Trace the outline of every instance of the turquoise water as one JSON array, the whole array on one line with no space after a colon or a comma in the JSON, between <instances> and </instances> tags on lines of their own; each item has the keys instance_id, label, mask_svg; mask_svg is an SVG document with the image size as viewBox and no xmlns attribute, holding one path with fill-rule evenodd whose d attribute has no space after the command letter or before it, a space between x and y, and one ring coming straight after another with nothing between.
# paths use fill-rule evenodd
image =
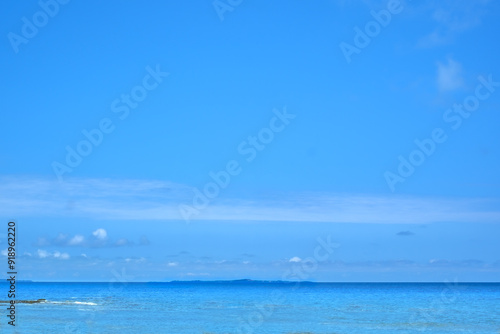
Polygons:
<instances>
[{"instance_id":1,"label":"turquoise water","mask_svg":"<svg viewBox=\"0 0 500 334\"><path fill-rule=\"evenodd\" d=\"M42 304L16 304L16 329L18 333L204 333L218 334L241 333L325 334L348 333L500 333L500 284L454 283L440 284L418 283L274 283L244 281L240 282L107 283L18 283L16 299L25 300L48 299ZM6 304L1 304L2 314L0 327L1 333L14 333L8 324ZM0 288L6 290L7 286L2 284Z\"/></svg>"}]
</instances>

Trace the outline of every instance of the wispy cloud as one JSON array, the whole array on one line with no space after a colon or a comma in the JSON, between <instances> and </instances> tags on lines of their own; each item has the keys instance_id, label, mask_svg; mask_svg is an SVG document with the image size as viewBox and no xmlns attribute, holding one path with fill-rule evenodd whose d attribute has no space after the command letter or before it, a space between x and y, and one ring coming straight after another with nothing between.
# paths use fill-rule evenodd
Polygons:
<instances>
[{"instance_id":1,"label":"wispy cloud","mask_svg":"<svg viewBox=\"0 0 500 334\"><path fill-rule=\"evenodd\" d=\"M56 238L39 237L34 246L39 247L50 247L54 246L61 247L83 247L92 248L113 247L134 246L136 243L125 238L120 238L116 240L109 240L107 231L103 228L99 228L90 235L86 237L81 234L77 234L72 237L64 233L59 233ZM146 236L141 236L138 245L143 246L149 245L149 241Z\"/></svg>"},{"instance_id":2,"label":"wispy cloud","mask_svg":"<svg viewBox=\"0 0 500 334\"><path fill-rule=\"evenodd\" d=\"M38 249L36 255L37 253L38 258L42 259L49 258L59 259L64 260L68 260L70 257L68 253L62 253L58 251L56 251L52 252L52 253L42 249Z\"/></svg>"},{"instance_id":3,"label":"wispy cloud","mask_svg":"<svg viewBox=\"0 0 500 334\"><path fill-rule=\"evenodd\" d=\"M444 0L438 2L434 1L428 2L424 4L431 13L431 17L435 23L435 29L430 33L426 35L419 41L417 45L424 48L445 45L453 42L458 34L475 27L481 24L483 16L488 12L487 6L490 0L478 0L474 1L460 0Z\"/></svg>"},{"instance_id":4,"label":"wispy cloud","mask_svg":"<svg viewBox=\"0 0 500 334\"><path fill-rule=\"evenodd\" d=\"M452 60L454 59L449 58L446 63L438 62L437 75L437 84L440 91L445 92L453 91L464 87L464 80L462 76L462 66L459 62Z\"/></svg>"},{"instance_id":5,"label":"wispy cloud","mask_svg":"<svg viewBox=\"0 0 500 334\"><path fill-rule=\"evenodd\" d=\"M0 212L10 216L26 215L75 217L119 217L128 204L133 203L134 211L141 211L158 210L160 203L167 208L169 204L176 203L178 198L186 199L192 196L191 187L183 186L169 182L159 181L137 180L87 179L70 179L62 184L49 178L17 177L0 177ZM177 208L171 207L172 214L177 215Z\"/></svg>"},{"instance_id":6,"label":"wispy cloud","mask_svg":"<svg viewBox=\"0 0 500 334\"><path fill-rule=\"evenodd\" d=\"M218 199L196 216L196 220L247 221L294 221L317 222L370 223L490 222L500 222L500 199L433 198L429 197L406 197L394 195L336 194L326 193L304 193L296 194L284 193L270 198L236 199ZM61 216L70 218L81 217L92 219L137 220L182 220L177 205L192 202L192 192L190 187L160 181L79 179L71 181L69 186L61 189L56 181L24 178L7 178L0 181L0 213L6 216L41 216L52 217ZM72 239L74 243L83 242L80 238L59 235L61 244ZM104 237L104 231L93 231L97 234L88 237L101 242L97 237ZM148 244L147 239L143 239L140 244ZM66 208L69 202L73 203L70 209ZM48 240L41 240L40 246Z\"/></svg>"},{"instance_id":7,"label":"wispy cloud","mask_svg":"<svg viewBox=\"0 0 500 334\"><path fill-rule=\"evenodd\" d=\"M76 235L71 239L69 240L68 244L72 246L82 245L85 239L82 235Z\"/></svg>"},{"instance_id":8,"label":"wispy cloud","mask_svg":"<svg viewBox=\"0 0 500 334\"><path fill-rule=\"evenodd\" d=\"M121 238L114 242L114 244L115 246L120 247L127 246L131 246L135 244L131 241L125 238Z\"/></svg>"}]
</instances>

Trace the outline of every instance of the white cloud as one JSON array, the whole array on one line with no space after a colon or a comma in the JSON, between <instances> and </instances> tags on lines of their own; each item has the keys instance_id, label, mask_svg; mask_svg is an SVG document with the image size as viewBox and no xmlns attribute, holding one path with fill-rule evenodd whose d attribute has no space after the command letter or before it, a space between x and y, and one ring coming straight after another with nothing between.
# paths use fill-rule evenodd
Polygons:
<instances>
[{"instance_id":1,"label":"white cloud","mask_svg":"<svg viewBox=\"0 0 500 334\"><path fill-rule=\"evenodd\" d=\"M107 233L105 229L101 228L98 229L92 233L97 239L101 240L105 240L107 237Z\"/></svg>"},{"instance_id":2,"label":"white cloud","mask_svg":"<svg viewBox=\"0 0 500 334\"><path fill-rule=\"evenodd\" d=\"M70 216L128 219L124 210L155 211L159 209L163 212L167 211L169 215L181 219L178 209L179 200L184 201L192 200L193 191L191 187L163 181L149 180L122 180L69 178L61 184L55 178L37 178L18 176L5 176L0 178L0 213L9 216L18 216L21 211L26 216ZM134 220L139 218L134 214Z\"/></svg>"},{"instance_id":3,"label":"white cloud","mask_svg":"<svg viewBox=\"0 0 500 334\"><path fill-rule=\"evenodd\" d=\"M393 195L379 195L320 193L289 193L267 198L257 198L253 200L221 199L200 211L199 215L193 216L192 220L255 221L292 221L315 222L370 223L412 223L451 222L500 222L500 199L492 199L412 197ZM73 217L121 220L182 220L178 204L193 205L193 193L189 187L179 187L175 190L167 189L169 183L156 181L130 181L88 180L82 179L66 181L64 185L45 180L9 177L0 179L0 213L6 216L19 215L19 211L30 215L54 217L54 212L65 213ZM69 212L60 204L77 197L78 205ZM125 238L116 243L117 247L128 243ZM182 193L181 188L190 190ZM121 182L127 186L121 187ZM72 242L77 243L78 239Z\"/></svg>"},{"instance_id":4,"label":"white cloud","mask_svg":"<svg viewBox=\"0 0 500 334\"><path fill-rule=\"evenodd\" d=\"M178 266L178 262L169 262L167 265L171 267L173 267Z\"/></svg>"},{"instance_id":5,"label":"white cloud","mask_svg":"<svg viewBox=\"0 0 500 334\"><path fill-rule=\"evenodd\" d=\"M44 250L42 250L38 249L37 252L38 256L43 259L44 258L46 258L50 256L50 253Z\"/></svg>"},{"instance_id":6,"label":"white cloud","mask_svg":"<svg viewBox=\"0 0 500 334\"><path fill-rule=\"evenodd\" d=\"M480 24L482 20L482 16L487 13L486 6L490 0L478 0L472 1L464 0L460 1L454 0L443 0L439 2L435 2L436 6L432 15L433 20L451 32L461 32L467 30Z\"/></svg>"},{"instance_id":7,"label":"white cloud","mask_svg":"<svg viewBox=\"0 0 500 334\"><path fill-rule=\"evenodd\" d=\"M297 263L302 261L300 257L295 256L295 257L290 258L289 262Z\"/></svg>"},{"instance_id":8,"label":"white cloud","mask_svg":"<svg viewBox=\"0 0 500 334\"><path fill-rule=\"evenodd\" d=\"M51 255L55 258L61 259L66 260L64 259L69 259L69 254L65 253L61 253L58 251L56 251Z\"/></svg>"},{"instance_id":9,"label":"white cloud","mask_svg":"<svg viewBox=\"0 0 500 334\"><path fill-rule=\"evenodd\" d=\"M38 257L42 259L47 258L53 258L57 259L66 260L70 258L69 254L67 253L62 253L58 251L53 251L55 252L51 253L45 250L39 249L38 248L37 253Z\"/></svg>"},{"instance_id":10,"label":"white cloud","mask_svg":"<svg viewBox=\"0 0 500 334\"><path fill-rule=\"evenodd\" d=\"M131 258L124 258L125 262L130 263L128 262L142 263L147 261L146 258L142 257L138 258L135 257Z\"/></svg>"},{"instance_id":11,"label":"white cloud","mask_svg":"<svg viewBox=\"0 0 500 334\"><path fill-rule=\"evenodd\" d=\"M455 40L456 35L473 28L481 24L483 16L487 14L488 10L487 6L490 0L479 0L471 1L463 0L461 1L453 0L430 1L430 5L424 4L426 12L420 15L431 16L436 25L434 31L423 37L417 44L420 47L431 47L443 45L451 43Z\"/></svg>"},{"instance_id":12,"label":"white cloud","mask_svg":"<svg viewBox=\"0 0 500 334\"><path fill-rule=\"evenodd\" d=\"M448 59L446 64L438 63L437 77L437 81L438 87L440 91L453 91L462 88L464 85L464 81L462 77L462 68L461 64L451 59Z\"/></svg>"},{"instance_id":13,"label":"white cloud","mask_svg":"<svg viewBox=\"0 0 500 334\"><path fill-rule=\"evenodd\" d=\"M82 244L84 241L84 236L80 235L75 235L68 243L68 245L74 246Z\"/></svg>"},{"instance_id":14,"label":"white cloud","mask_svg":"<svg viewBox=\"0 0 500 334\"><path fill-rule=\"evenodd\" d=\"M417 46L422 48L426 48L438 45L442 45L450 43L450 40L441 34L436 31L433 32L421 38L417 44Z\"/></svg>"}]
</instances>

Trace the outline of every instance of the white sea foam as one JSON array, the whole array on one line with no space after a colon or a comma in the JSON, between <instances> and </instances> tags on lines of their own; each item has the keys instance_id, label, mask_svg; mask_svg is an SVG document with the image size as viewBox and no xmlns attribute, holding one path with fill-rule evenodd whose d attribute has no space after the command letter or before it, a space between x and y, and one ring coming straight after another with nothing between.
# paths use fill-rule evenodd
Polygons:
<instances>
[{"instance_id":1,"label":"white sea foam","mask_svg":"<svg viewBox=\"0 0 500 334\"><path fill-rule=\"evenodd\" d=\"M95 306L98 304L91 302L72 301L46 301L42 303L46 303L51 304L70 305L84 305Z\"/></svg>"},{"instance_id":2,"label":"white sea foam","mask_svg":"<svg viewBox=\"0 0 500 334\"><path fill-rule=\"evenodd\" d=\"M75 301L74 304L86 305L90 305L94 306L98 304L91 302L83 302Z\"/></svg>"}]
</instances>

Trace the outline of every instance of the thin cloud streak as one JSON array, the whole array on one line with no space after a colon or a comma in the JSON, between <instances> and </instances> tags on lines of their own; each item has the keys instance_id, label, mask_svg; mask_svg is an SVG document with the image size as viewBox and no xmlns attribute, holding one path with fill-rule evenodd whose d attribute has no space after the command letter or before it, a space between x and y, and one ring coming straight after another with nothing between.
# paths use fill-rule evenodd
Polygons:
<instances>
[{"instance_id":1,"label":"thin cloud streak","mask_svg":"<svg viewBox=\"0 0 500 334\"><path fill-rule=\"evenodd\" d=\"M429 1L422 4L425 10L425 15L430 16L435 23L435 30L420 39L416 47L428 48L450 44L454 42L459 34L471 29L477 26L481 25L484 16L488 15L488 6L491 1L489 0L465 1L448 0L444 1L436 2Z\"/></svg>"},{"instance_id":2,"label":"thin cloud streak","mask_svg":"<svg viewBox=\"0 0 500 334\"><path fill-rule=\"evenodd\" d=\"M254 200L224 199L222 195L202 210L193 220L246 221L272 221L362 223L407 223L460 222L483 223L500 222L499 199L466 199L365 195L314 193L279 195L280 200L259 198ZM0 213L6 217L36 216L121 220L182 220L178 207L181 204L192 204L193 194L191 187L162 181L138 180L75 179L63 186L55 181L25 178L3 178L0 187Z\"/></svg>"},{"instance_id":3,"label":"thin cloud streak","mask_svg":"<svg viewBox=\"0 0 500 334\"><path fill-rule=\"evenodd\" d=\"M438 63L437 83L440 91L453 91L464 87L464 81L462 77L462 68L461 64L449 58L446 64Z\"/></svg>"}]
</instances>

